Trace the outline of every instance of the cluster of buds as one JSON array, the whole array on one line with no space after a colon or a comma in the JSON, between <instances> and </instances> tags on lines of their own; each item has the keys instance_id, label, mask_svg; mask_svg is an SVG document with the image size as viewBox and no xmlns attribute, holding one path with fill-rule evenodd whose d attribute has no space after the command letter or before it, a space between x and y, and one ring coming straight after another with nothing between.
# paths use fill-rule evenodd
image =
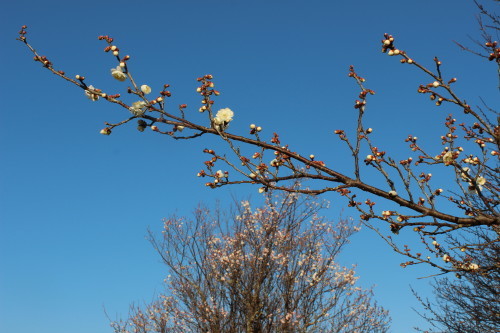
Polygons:
<instances>
[{"instance_id":1,"label":"cluster of buds","mask_svg":"<svg viewBox=\"0 0 500 333\"><path fill-rule=\"evenodd\" d=\"M277 145L281 144L280 143L279 136L275 131L273 134L273 137L271 138L271 142Z\"/></svg>"},{"instance_id":2,"label":"cluster of buds","mask_svg":"<svg viewBox=\"0 0 500 333\"><path fill-rule=\"evenodd\" d=\"M377 158L383 158L385 154L385 151L379 151L377 147L372 147L372 152L373 156L375 156ZM367 157L368 159L368 156Z\"/></svg>"},{"instance_id":3,"label":"cluster of buds","mask_svg":"<svg viewBox=\"0 0 500 333\"><path fill-rule=\"evenodd\" d=\"M406 165L410 165L412 163L413 159L412 157L407 158L409 159L399 161L400 164L404 166Z\"/></svg>"},{"instance_id":4,"label":"cluster of buds","mask_svg":"<svg viewBox=\"0 0 500 333\"><path fill-rule=\"evenodd\" d=\"M262 131L262 127L258 126L254 125L256 124L252 124L248 127L250 127L250 134L256 134L258 132Z\"/></svg>"},{"instance_id":5,"label":"cluster of buds","mask_svg":"<svg viewBox=\"0 0 500 333\"><path fill-rule=\"evenodd\" d=\"M402 63L414 64L412 63L414 63L413 59L409 58L403 58L399 61Z\"/></svg>"},{"instance_id":6,"label":"cluster of buds","mask_svg":"<svg viewBox=\"0 0 500 333\"><path fill-rule=\"evenodd\" d=\"M440 106L444 100L444 98L440 97L436 100L435 104L436 106Z\"/></svg>"},{"instance_id":7,"label":"cluster of buds","mask_svg":"<svg viewBox=\"0 0 500 333\"><path fill-rule=\"evenodd\" d=\"M48 60L49 59L45 56L35 56L34 59L34 61L40 61L43 65L45 67L52 67L52 62Z\"/></svg>"},{"instance_id":8,"label":"cluster of buds","mask_svg":"<svg viewBox=\"0 0 500 333\"><path fill-rule=\"evenodd\" d=\"M364 161L367 165L374 161L377 161L377 159L374 155L368 154L370 155L367 155Z\"/></svg>"},{"instance_id":9,"label":"cluster of buds","mask_svg":"<svg viewBox=\"0 0 500 333\"><path fill-rule=\"evenodd\" d=\"M325 165L327 164L322 161L318 161L315 160L311 161L311 165L306 165L306 169L310 169L312 164L312 167L318 166L323 167L327 166Z\"/></svg>"},{"instance_id":10,"label":"cluster of buds","mask_svg":"<svg viewBox=\"0 0 500 333\"><path fill-rule=\"evenodd\" d=\"M386 53L390 56L396 56L402 54L404 54L404 52L394 47L394 38L393 36L386 33L385 32L384 37L385 38L381 41L382 43L382 53Z\"/></svg>"},{"instance_id":11,"label":"cluster of buds","mask_svg":"<svg viewBox=\"0 0 500 333\"><path fill-rule=\"evenodd\" d=\"M19 30L19 39L23 41L27 40L26 39L25 35L28 33L26 31L27 27L28 26L24 25L21 28L20 32Z\"/></svg>"},{"instance_id":12,"label":"cluster of buds","mask_svg":"<svg viewBox=\"0 0 500 333\"><path fill-rule=\"evenodd\" d=\"M375 204L375 202L374 202L369 199L367 199L366 201L365 199L365 204L369 206L370 208L374 206Z\"/></svg>"},{"instance_id":13,"label":"cluster of buds","mask_svg":"<svg viewBox=\"0 0 500 333\"><path fill-rule=\"evenodd\" d=\"M104 40L110 44L113 42L113 38L112 38L107 35L100 35L99 37L98 35L98 40Z\"/></svg>"},{"instance_id":14,"label":"cluster of buds","mask_svg":"<svg viewBox=\"0 0 500 333\"><path fill-rule=\"evenodd\" d=\"M441 136L442 142L445 143L449 141L450 142L451 142L459 137L457 136L459 135L455 135L451 133L447 133L445 136Z\"/></svg>"},{"instance_id":15,"label":"cluster of buds","mask_svg":"<svg viewBox=\"0 0 500 333\"><path fill-rule=\"evenodd\" d=\"M340 189L338 189L337 192L342 196L346 196L350 194L352 192L348 189L344 188Z\"/></svg>"},{"instance_id":16,"label":"cluster of buds","mask_svg":"<svg viewBox=\"0 0 500 333\"><path fill-rule=\"evenodd\" d=\"M342 140L347 140L344 130L335 130L334 133L335 134L339 135L339 138Z\"/></svg>"},{"instance_id":17,"label":"cluster of buds","mask_svg":"<svg viewBox=\"0 0 500 333\"><path fill-rule=\"evenodd\" d=\"M247 157L243 156L240 157L241 165L243 166L248 165L248 164L250 161Z\"/></svg>"},{"instance_id":18,"label":"cluster of buds","mask_svg":"<svg viewBox=\"0 0 500 333\"><path fill-rule=\"evenodd\" d=\"M361 100L363 101L356 100L355 103L354 108L357 109L361 109L359 110L363 111L366 104L366 100Z\"/></svg>"},{"instance_id":19,"label":"cluster of buds","mask_svg":"<svg viewBox=\"0 0 500 333\"><path fill-rule=\"evenodd\" d=\"M267 165L264 163L260 163L257 167L257 169L260 174L264 174L268 169Z\"/></svg>"},{"instance_id":20,"label":"cluster of buds","mask_svg":"<svg viewBox=\"0 0 500 333\"><path fill-rule=\"evenodd\" d=\"M270 166L277 168L282 165L283 165L284 161L280 159L276 158L276 159L271 160L269 164L270 164Z\"/></svg>"},{"instance_id":21,"label":"cluster of buds","mask_svg":"<svg viewBox=\"0 0 500 333\"><path fill-rule=\"evenodd\" d=\"M351 65L349 69L348 77L349 76L350 77L356 78L355 79L360 81L358 82L365 82L365 79L361 77L355 72L354 68L355 67Z\"/></svg>"},{"instance_id":22,"label":"cluster of buds","mask_svg":"<svg viewBox=\"0 0 500 333\"><path fill-rule=\"evenodd\" d=\"M220 182L222 178L226 178L227 179L229 175L228 171L225 171L219 170L213 175L215 179L214 178L214 183L216 183L216 184Z\"/></svg>"},{"instance_id":23,"label":"cluster of buds","mask_svg":"<svg viewBox=\"0 0 500 333\"><path fill-rule=\"evenodd\" d=\"M410 148L412 151L416 151L420 149L419 148L417 144L418 137L409 135L405 140L405 142L410 142Z\"/></svg>"},{"instance_id":24,"label":"cluster of buds","mask_svg":"<svg viewBox=\"0 0 500 333\"><path fill-rule=\"evenodd\" d=\"M166 89L170 87L170 85L168 84L164 84L163 89L160 93L160 95L167 97L171 97L171 92ZM187 105L183 106L186 107L187 107Z\"/></svg>"},{"instance_id":25,"label":"cluster of buds","mask_svg":"<svg viewBox=\"0 0 500 333\"><path fill-rule=\"evenodd\" d=\"M480 159L477 157L473 157L471 154L470 156L463 159L462 161L469 164L476 165L480 164Z\"/></svg>"},{"instance_id":26,"label":"cluster of buds","mask_svg":"<svg viewBox=\"0 0 500 333\"><path fill-rule=\"evenodd\" d=\"M202 151L205 153L210 154L215 156L215 151L211 149L206 149L206 148Z\"/></svg>"},{"instance_id":27,"label":"cluster of buds","mask_svg":"<svg viewBox=\"0 0 500 333\"><path fill-rule=\"evenodd\" d=\"M220 92L214 89L214 84L212 80L214 75L208 74L201 77L197 78L197 81L202 83L196 90L199 94L203 96L202 102L201 100L202 105L199 109L199 112L204 112L207 110L209 110L211 105L215 102L209 98L212 94L216 96L220 95Z\"/></svg>"},{"instance_id":28,"label":"cluster of buds","mask_svg":"<svg viewBox=\"0 0 500 333\"><path fill-rule=\"evenodd\" d=\"M418 93L430 93L433 91L429 89L426 86L422 85L421 84L417 90Z\"/></svg>"},{"instance_id":29,"label":"cluster of buds","mask_svg":"<svg viewBox=\"0 0 500 333\"><path fill-rule=\"evenodd\" d=\"M486 147L485 141L481 139L477 139L476 138L475 143L478 144L481 149Z\"/></svg>"},{"instance_id":30,"label":"cluster of buds","mask_svg":"<svg viewBox=\"0 0 500 333\"><path fill-rule=\"evenodd\" d=\"M497 41L493 41L495 42L487 42L486 41L485 46L492 49L492 51L489 55L488 59L491 61L495 60L495 61L500 63L500 48L497 47Z\"/></svg>"},{"instance_id":31,"label":"cluster of buds","mask_svg":"<svg viewBox=\"0 0 500 333\"><path fill-rule=\"evenodd\" d=\"M127 65L124 63L130 59L130 56L126 55L123 59L119 59L119 48L115 45L109 45L104 48L104 52L109 52L111 51L114 56L118 57L118 58L120 61L120 67L124 67Z\"/></svg>"},{"instance_id":32,"label":"cluster of buds","mask_svg":"<svg viewBox=\"0 0 500 333\"><path fill-rule=\"evenodd\" d=\"M465 263L464 263L459 267L465 270L472 270L474 271L479 269L479 265L475 263L467 262Z\"/></svg>"},{"instance_id":33,"label":"cluster of buds","mask_svg":"<svg viewBox=\"0 0 500 333\"><path fill-rule=\"evenodd\" d=\"M211 160L205 161L204 164L209 168L213 167L214 166L216 161L217 161L217 157L215 155Z\"/></svg>"},{"instance_id":34,"label":"cluster of buds","mask_svg":"<svg viewBox=\"0 0 500 333\"><path fill-rule=\"evenodd\" d=\"M396 220L399 222L404 222L408 220L410 218L408 217L403 215L399 215Z\"/></svg>"},{"instance_id":35,"label":"cluster of buds","mask_svg":"<svg viewBox=\"0 0 500 333\"><path fill-rule=\"evenodd\" d=\"M369 215L365 214L361 214L360 217L361 220L367 221L372 217Z\"/></svg>"},{"instance_id":36,"label":"cluster of buds","mask_svg":"<svg viewBox=\"0 0 500 333\"><path fill-rule=\"evenodd\" d=\"M432 174L431 173L427 173L427 174L422 172L419 176L420 179L421 177L420 183L424 183L428 182L432 178Z\"/></svg>"}]
</instances>

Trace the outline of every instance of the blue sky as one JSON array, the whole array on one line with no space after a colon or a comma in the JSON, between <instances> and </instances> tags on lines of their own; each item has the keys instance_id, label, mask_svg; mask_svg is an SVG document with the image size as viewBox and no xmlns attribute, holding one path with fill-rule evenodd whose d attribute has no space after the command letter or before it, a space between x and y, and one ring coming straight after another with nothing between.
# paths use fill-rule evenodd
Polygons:
<instances>
[{"instance_id":1,"label":"blue sky","mask_svg":"<svg viewBox=\"0 0 500 333\"><path fill-rule=\"evenodd\" d=\"M140 133L132 125L115 130L109 138L98 134L105 121L120 121L125 111L101 101L93 104L78 90L42 69L25 47L15 39L20 26L28 24L28 38L38 51L53 61L56 68L86 76L89 83L114 93L123 93L125 85L113 79L108 72L117 63L102 51L104 43L96 39L99 34L111 35L123 52L132 56L129 66L139 84L146 83L158 91L164 83L172 84L171 106L186 103L197 111L196 77L210 72L222 93L217 102L220 107L229 107L236 112L230 131L245 134L251 122L264 127L263 137L270 137L275 130L296 151L314 155L346 172L350 171L349 155L332 133L335 129L353 130L356 115L352 106L359 90L347 75L349 65L355 65L358 72L367 79L367 86L378 93L370 99L365 124L374 128L373 139L397 159L408 158L404 137L417 134L427 146L439 151L440 127L447 113L458 111L446 105L438 109L416 91L419 84L430 82L421 73L380 52L380 42L385 32L395 35L397 45L428 66L436 55L444 62L443 75L460 78L455 87L473 105L480 103L479 97L497 98L494 66L458 49L452 40L468 42L468 36L478 36L473 1L296 1L292 0L250 1L107 1L102 3L25 0L21 4L5 3L0 14L1 74L0 148L0 331L8 333L111 332L102 307L112 316L126 313L130 303L150 300L162 287L161 282L167 273L145 237L148 227L159 232L162 218L174 213L189 215L199 202L209 205L232 202L231 197L258 199L257 187L245 186L209 190L196 175L206 158L201 151L206 147L224 149L222 143L209 139L178 143L150 132ZM357 263L362 286L375 285L376 300L391 311L394 332L407 332L423 322L410 308L418 306L409 289L410 284L424 295L430 295L429 279L416 280L434 272L424 267L399 268L401 260L371 231L366 228L354 237L342 256L344 264ZM326 195L334 207L325 214L335 220L346 204L338 196ZM345 208L343 216L356 213Z\"/></svg>"}]
</instances>

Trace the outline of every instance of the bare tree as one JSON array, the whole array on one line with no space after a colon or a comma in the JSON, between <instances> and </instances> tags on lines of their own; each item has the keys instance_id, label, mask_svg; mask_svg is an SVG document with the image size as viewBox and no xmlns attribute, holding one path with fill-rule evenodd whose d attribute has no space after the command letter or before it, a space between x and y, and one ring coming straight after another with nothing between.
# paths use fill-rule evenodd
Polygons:
<instances>
[{"instance_id":1,"label":"bare tree","mask_svg":"<svg viewBox=\"0 0 500 333\"><path fill-rule=\"evenodd\" d=\"M471 106L453 88L458 79L454 77L444 77L441 71L442 61L434 57L434 69L427 68L408 52L397 47L395 37L384 33L381 50L404 65L426 74L429 80L418 85L418 93L428 96L436 108L447 102L462 113L459 120L452 115L446 117L437 147L426 148L420 145L417 137L410 133L406 139L412 156L401 159L393 157L371 141L372 128L364 124L364 116L368 110L368 97L376 93L365 86L365 80L350 66L349 75L357 84L359 94L353 105L358 115L357 125L353 134L339 128L334 131L351 152L352 172L347 174L329 166L317 156L297 153L292 147L282 142L278 133L263 136L263 129L255 124L250 124L249 135L234 134L228 131L235 112L228 108L216 110L214 103L221 91L215 90L214 77L210 74L198 78L199 86L196 91L202 97L201 106L195 108L206 115L205 123L194 122L186 104L180 104L176 111L167 102L171 96L168 83L153 97L148 97L152 90L148 85L137 86L128 63L130 56L124 54L110 36L98 36L106 45L104 51L111 54L117 66L111 69L111 75L119 81L129 83L124 91L138 99L131 104L119 94L111 95L89 84L84 76L68 77L64 71L56 69L52 61L38 53L28 42L25 25L18 39L25 44L34 55L34 59L49 71L81 89L88 98L94 101L102 99L125 109L129 115L120 121L108 124L100 133L107 135L133 121L137 121L137 130L149 129L177 140L197 138L212 135L219 137L233 154L219 153L212 149L203 150L209 156L198 176L207 178L206 186L213 188L244 183L257 184L261 193L271 189L315 195L334 191L346 199L346 204L358 211L361 220L380 235L395 251L407 257L402 266L424 263L434 266L443 272L464 271L465 266L450 255L446 242L439 245L438 237L458 233L465 229L488 228L498 235L500 231L498 161L500 157L500 128L495 110ZM411 229L422 242L421 248L410 248L385 231L398 234L402 228ZM500 64L500 46L488 38L483 47L489 52L488 60ZM444 167L450 176L442 183L433 179L431 170ZM298 188L287 186L289 180L314 180L309 187ZM499 31L498 17L482 9L493 21L484 26ZM361 170L372 168L380 177L367 176ZM477 265L477 272L494 268ZM480 247L485 244L470 244L469 247ZM455 206L450 210L449 201ZM380 228L380 220L386 227Z\"/></svg>"},{"instance_id":2,"label":"bare tree","mask_svg":"<svg viewBox=\"0 0 500 333\"><path fill-rule=\"evenodd\" d=\"M237 207L237 212L227 220L219 209L212 214L206 207L197 209L193 221L174 216L165 220L161 239L151 234L151 241L167 267L170 275L166 280L168 287L166 294L144 308L132 306L130 318L112 323L117 333L140 332L313 332L388 332L389 320L388 312L372 301L372 290L363 290L355 285L357 278L353 269L340 266L335 260L349 238L358 229L350 222L342 219L338 224L327 221L318 215L318 211L325 206L307 198L302 200L298 194L282 194L277 198L268 194L266 204L254 210L246 200Z\"/></svg>"}]
</instances>

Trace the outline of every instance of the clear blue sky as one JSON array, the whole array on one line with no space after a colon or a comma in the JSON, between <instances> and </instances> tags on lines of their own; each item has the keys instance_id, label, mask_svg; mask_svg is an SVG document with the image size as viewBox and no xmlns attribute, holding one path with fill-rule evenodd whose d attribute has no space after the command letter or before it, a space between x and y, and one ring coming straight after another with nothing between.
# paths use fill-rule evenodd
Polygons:
<instances>
[{"instance_id":1,"label":"clear blue sky","mask_svg":"<svg viewBox=\"0 0 500 333\"><path fill-rule=\"evenodd\" d=\"M222 93L217 102L220 107L231 107L236 113L230 131L244 133L251 122L263 126L265 138L276 131L295 151L312 154L343 170L349 170L349 156L331 132L336 129L352 130L355 122L353 103L359 91L346 73L352 63L377 95L371 97L365 124L374 128L373 138L398 160L409 156L403 139L409 134L417 135L438 153L439 128L447 113L457 111L447 106L437 109L416 91L419 84L430 82L421 73L380 52L380 41L385 31L396 36L397 45L430 66L435 55L441 57L445 76L458 76L457 91L467 96L470 104L478 104L480 97L497 96L494 67L455 47L453 40L468 42L468 35L478 36L473 1L298 1L292 0L242 1L238 0L188 1L28 1L3 3L0 15L0 65L0 150L0 331L7 333L98 333L111 332L102 307L112 316L126 313L130 302L150 301L167 273L145 237L147 228L160 231L162 218L174 213L189 214L201 200L208 205L232 201L231 196L258 198L257 187L238 187L208 190L196 176L206 158L201 150L207 146L217 148L220 144L210 140L176 142L150 132L138 133L133 125L117 129L109 138L98 134L104 122L121 120L125 111L102 102L92 103L78 90L42 69L23 45L15 40L20 25L28 25L28 38L40 52L69 74L86 75L88 83L118 94L125 86L109 76L109 68L117 66L96 36L104 34L112 35L123 52L131 55L130 68L140 84L146 83L158 90L164 82L172 84L172 105L187 103L195 108L200 97L195 93L196 77L210 72ZM423 322L410 308L418 306L409 289L410 284L424 295L430 295L429 279L416 280L433 272L423 267L400 269L401 257L396 256L371 230L363 229L346 249L341 261L357 264L362 286L375 285L376 300L391 311L394 333L407 332ZM336 219L346 203L333 194L326 196L334 205L327 215ZM356 213L346 209L343 216Z\"/></svg>"}]
</instances>

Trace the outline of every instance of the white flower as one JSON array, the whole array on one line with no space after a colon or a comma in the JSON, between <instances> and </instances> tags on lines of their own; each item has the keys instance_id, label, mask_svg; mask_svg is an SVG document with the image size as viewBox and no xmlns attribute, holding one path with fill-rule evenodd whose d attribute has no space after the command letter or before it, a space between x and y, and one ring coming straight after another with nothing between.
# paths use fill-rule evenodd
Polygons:
<instances>
[{"instance_id":1,"label":"white flower","mask_svg":"<svg viewBox=\"0 0 500 333\"><path fill-rule=\"evenodd\" d=\"M434 81L432 84L432 86L436 88L440 86L440 83L438 81Z\"/></svg>"},{"instance_id":2,"label":"white flower","mask_svg":"<svg viewBox=\"0 0 500 333\"><path fill-rule=\"evenodd\" d=\"M474 263L471 263L469 266L470 269L473 270L477 270L479 267L479 265Z\"/></svg>"},{"instance_id":3,"label":"white flower","mask_svg":"<svg viewBox=\"0 0 500 333\"><path fill-rule=\"evenodd\" d=\"M90 90L95 90L95 89L91 84L88 88L89 90L85 90L86 97L93 101L97 101L99 99L99 95L93 93L89 91Z\"/></svg>"},{"instance_id":4,"label":"white flower","mask_svg":"<svg viewBox=\"0 0 500 333\"><path fill-rule=\"evenodd\" d=\"M223 125L228 123L233 120L234 113L231 109L227 108L223 108L218 111L215 118L213 119L215 124L219 125Z\"/></svg>"},{"instance_id":5,"label":"white flower","mask_svg":"<svg viewBox=\"0 0 500 333\"><path fill-rule=\"evenodd\" d=\"M397 192L393 190L392 190L389 192L389 196L393 197L397 196Z\"/></svg>"},{"instance_id":6,"label":"white flower","mask_svg":"<svg viewBox=\"0 0 500 333\"><path fill-rule=\"evenodd\" d=\"M224 177L225 175L225 173L221 170L219 170L215 173L215 177L220 178Z\"/></svg>"},{"instance_id":7,"label":"white flower","mask_svg":"<svg viewBox=\"0 0 500 333\"><path fill-rule=\"evenodd\" d=\"M141 90L144 94L148 94L151 93L151 87L147 85L141 85Z\"/></svg>"},{"instance_id":8,"label":"white flower","mask_svg":"<svg viewBox=\"0 0 500 333\"><path fill-rule=\"evenodd\" d=\"M135 116L140 116L145 113L146 109L147 103L143 101L137 101L132 104L132 107L129 108L129 111Z\"/></svg>"},{"instance_id":9,"label":"white flower","mask_svg":"<svg viewBox=\"0 0 500 333\"><path fill-rule=\"evenodd\" d=\"M483 186L484 184L485 186L486 180L484 177L480 176L476 178L476 185L480 192L481 191L483 190ZM473 183L469 182L469 185L468 190L470 194L477 194L477 191Z\"/></svg>"},{"instance_id":10,"label":"white flower","mask_svg":"<svg viewBox=\"0 0 500 333\"><path fill-rule=\"evenodd\" d=\"M446 253L443 257L443 259L445 262L449 262L451 259L451 257L447 254Z\"/></svg>"},{"instance_id":11,"label":"white flower","mask_svg":"<svg viewBox=\"0 0 500 333\"><path fill-rule=\"evenodd\" d=\"M109 71L111 71L111 75L116 79L122 82L126 80L127 78L126 74L125 74L120 66L115 67L117 68L113 68Z\"/></svg>"},{"instance_id":12,"label":"white flower","mask_svg":"<svg viewBox=\"0 0 500 333\"><path fill-rule=\"evenodd\" d=\"M463 167L462 169L461 176L462 180L467 181L469 180L468 173L469 175L470 168L466 167Z\"/></svg>"},{"instance_id":13,"label":"white flower","mask_svg":"<svg viewBox=\"0 0 500 333\"><path fill-rule=\"evenodd\" d=\"M277 159L273 159L270 163L270 165L274 167L278 167L279 165L279 161Z\"/></svg>"},{"instance_id":14,"label":"white flower","mask_svg":"<svg viewBox=\"0 0 500 333\"><path fill-rule=\"evenodd\" d=\"M453 157L453 153L450 151L448 151L443 157L443 161L446 166L453 164L454 159Z\"/></svg>"},{"instance_id":15,"label":"white flower","mask_svg":"<svg viewBox=\"0 0 500 333\"><path fill-rule=\"evenodd\" d=\"M180 125L179 125L175 128L180 132L182 132L185 127Z\"/></svg>"}]
</instances>

